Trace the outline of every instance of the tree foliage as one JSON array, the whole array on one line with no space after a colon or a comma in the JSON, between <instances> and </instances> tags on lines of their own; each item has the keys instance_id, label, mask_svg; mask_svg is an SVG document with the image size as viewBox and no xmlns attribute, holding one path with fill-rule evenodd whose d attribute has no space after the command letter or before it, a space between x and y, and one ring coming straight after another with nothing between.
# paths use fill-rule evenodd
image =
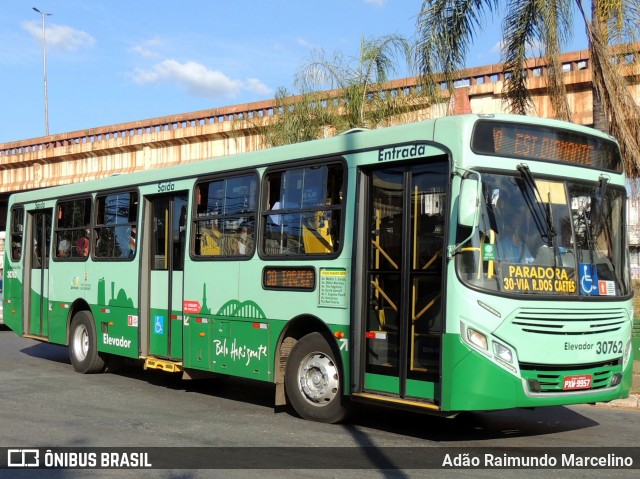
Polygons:
<instances>
[{"instance_id":1,"label":"tree foliage","mask_svg":"<svg viewBox=\"0 0 640 479\"><path fill-rule=\"evenodd\" d=\"M280 88L275 95L276 105L274 122L264 128L264 140L268 145L275 146L312 140L325 136L325 130L334 121L330 108L325 107L322 92L311 92L301 95L293 95L284 88Z\"/></svg>"},{"instance_id":2,"label":"tree foliage","mask_svg":"<svg viewBox=\"0 0 640 479\"><path fill-rule=\"evenodd\" d=\"M271 146L297 142L331 135L359 127L374 128L395 122L415 109L418 104L417 97L421 94L402 85L389 88L390 77L400 71L411 71L413 54L410 43L403 37L396 34L382 37L361 41L359 56L355 58L346 57L338 52L329 57L322 51L316 51L302 64L294 84L299 93L293 94L281 88L276 96L276 110L273 121L265 127L265 140Z\"/></svg>"},{"instance_id":3,"label":"tree foliage","mask_svg":"<svg viewBox=\"0 0 640 479\"><path fill-rule=\"evenodd\" d=\"M541 51L548 64L548 89L555 116L560 119L571 120L571 112L568 104L560 55L573 31L573 17L577 13L583 21L590 41L591 67L593 71L594 126L615 136L620 142L627 172L632 178L640 175L640 111L628 89L623 70L624 66L615 61L615 50L612 46L634 41L639 26L640 0L593 0L587 10L582 0L425 0L417 19L418 37L416 48L418 68L427 86L444 79L452 89L456 73L463 68L470 45L483 30L487 17L499 17L502 21L502 54L506 72L510 72L509 81L505 82L504 98L508 102L511 113L532 114L533 107L525 75L526 62L533 51Z\"/></svg>"}]
</instances>

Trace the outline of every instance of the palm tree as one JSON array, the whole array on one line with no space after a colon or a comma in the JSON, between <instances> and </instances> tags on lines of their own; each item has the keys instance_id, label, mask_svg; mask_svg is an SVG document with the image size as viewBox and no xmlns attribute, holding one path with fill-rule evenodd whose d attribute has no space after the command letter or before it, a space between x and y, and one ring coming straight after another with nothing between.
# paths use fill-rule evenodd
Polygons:
<instances>
[{"instance_id":1,"label":"palm tree","mask_svg":"<svg viewBox=\"0 0 640 479\"><path fill-rule=\"evenodd\" d=\"M276 96L276 113L273 121L264 128L266 143L272 146L322 137L358 127L373 128L391 123L414 110L418 104L416 98L419 93L399 85L389 88L389 77L401 67L411 67L412 52L410 43L400 35L390 35L361 42L359 58L347 58L338 52L328 59L323 51L317 51L303 64L296 77L295 85L301 93L295 95L281 88Z\"/></svg>"},{"instance_id":2,"label":"palm tree","mask_svg":"<svg viewBox=\"0 0 640 479\"><path fill-rule=\"evenodd\" d=\"M276 105L275 112L275 121L262 128L265 145L275 146L312 140L325 136L325 130L333 121L333 115L330 108L328 108L321 92L311 92L300 95L293 95L284 88L279 88L275 96Z\"/></svg>"},{"instance_id":3,"label":"palm tree","mask_svg":"<svg viewBox=\"0 0 640 479\"><path fill-rule=\"evenodd\" d=\"M506 70L511 74L505 85L504 97L513 113L531 114L532 105L524 74L527 57L534 46L541 46L549 66L548 89L555 115L558 119L571 120L571 113L566 97L560 54L572 31L573 15L577 13L584 22L589 42L593 83L594 113L594 126L613 135L619 139L627 173L632 178L640 175L640 111L628 89L620 65L616 63L612 45L633 41L640 17L640 0L592 0L590 10L586 10L582 0L424 0L417 21L419 39L416 46L418 68L427 86L432 85L441 77L452 89L455 73L464 67L464 62L470 44L482 30L486 16L498 16L500 12L506 12L502 17L503 56Z\"/></svg>"}]
</instances>

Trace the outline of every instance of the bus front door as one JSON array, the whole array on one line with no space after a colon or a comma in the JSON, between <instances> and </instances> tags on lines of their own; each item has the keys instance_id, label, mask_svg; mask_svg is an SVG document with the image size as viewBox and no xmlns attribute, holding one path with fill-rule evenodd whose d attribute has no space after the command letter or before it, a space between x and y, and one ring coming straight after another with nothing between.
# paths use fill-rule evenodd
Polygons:
<instances>
[{"instance_id":1,"label":"bus front door","mask_svg":"<svg viewBox=\"0 0 640 479\"><path fill-rule=\"evenodd\" d=\"M149 335L149 354L156 357L181 361L183 352L182 346L183 320L182 316L183 302L183 277L186 243L186 221L188 198L186 191L176 194L154 197L149 202L151 220L145 235L145 244L150 245L150 274L148 327Z\"/></svg>"},{"instance_id":2,"label":"bus front door","mask_svg":"<svg viewBox=\"0 0 640 479\"><path fill-rule=\"evenodd\" d=\"M448 186L448 165L444 160L424 165L378 169L363 176L363 214L359 264L364 268L362 292L364 303L361 309L359 370L359 391L364 394L437 405L439 400L440 350L442 331L441 303L443 282L442 270L445 199Z\"/></svg>"},{"instance_id":3,"label":"bus front door","mask_svg":"<svg viewBox=\"0 0 640 479\"><path fill-rule=\"evenodd\" d=\"M52 221L52 208L31 212L29 220L30 236L26 243L30 285L28 302L29 306L27 334L43 338L48 338L48 312L49 306L48 302L49 284L49 262Z\"/></svg>"}]
</instances>

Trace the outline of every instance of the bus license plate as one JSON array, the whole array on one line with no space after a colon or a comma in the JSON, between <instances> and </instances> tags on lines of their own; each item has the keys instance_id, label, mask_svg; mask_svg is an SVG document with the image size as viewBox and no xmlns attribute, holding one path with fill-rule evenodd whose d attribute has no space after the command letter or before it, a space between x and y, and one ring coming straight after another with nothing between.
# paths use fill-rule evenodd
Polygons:
<instances>
[{"instance_id":1,"label":"bus license plate","mask_svg":"<svg viewBox=\"0 0 640 479\"><path fill-rule=\"evenodd\" d=\"M580 375L578 376L565 376L563 386L563 390L573 390L588 389L591 387L592 377L591 375Z\"/></svg>"}]
</instances>

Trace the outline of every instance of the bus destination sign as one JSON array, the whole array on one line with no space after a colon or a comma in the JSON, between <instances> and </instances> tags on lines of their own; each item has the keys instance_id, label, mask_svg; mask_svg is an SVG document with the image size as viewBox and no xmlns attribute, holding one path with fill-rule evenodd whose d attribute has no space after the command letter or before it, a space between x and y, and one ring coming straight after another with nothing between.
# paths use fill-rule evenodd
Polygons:
<instances>
[{"instance_id":1,"label":"bus destination sign","mask_svg":"<svg viewBox=\"0 0 640 479\"><path fill-rule=\"evenodd\" d=\"M537 266L521 264L509 264L502 268L502 290L507 292L549 294L576 294L577 290L577 284L573 269L564 267L553 267Z\"/></svg>"},{"instance_id":2,"label":"bus destination sign","mask_svg":"<svg viewBox=\"0 0 640 479\"><path fill-rule=\"evenodd\" d=\"M607 170L622 171L622 164L618 148L615 142L598 137L577 132L527 124L482 120L477 123L473 132L471 147L474 152L479 154L536 160L544 160L565 163L575 164Z\"/></svg>"},{"instance_id":3,"label":"bus destination sign","mask_svg":"<svg viewBox=\"0 0 640 479\"><path fill-rule=\"evenodd\" d=\"M308 267L266 267L263 271L263 287L266 289L281 289L296 290L311 291L315 289L315 269Z\"/></svg>"}]
</instances>

